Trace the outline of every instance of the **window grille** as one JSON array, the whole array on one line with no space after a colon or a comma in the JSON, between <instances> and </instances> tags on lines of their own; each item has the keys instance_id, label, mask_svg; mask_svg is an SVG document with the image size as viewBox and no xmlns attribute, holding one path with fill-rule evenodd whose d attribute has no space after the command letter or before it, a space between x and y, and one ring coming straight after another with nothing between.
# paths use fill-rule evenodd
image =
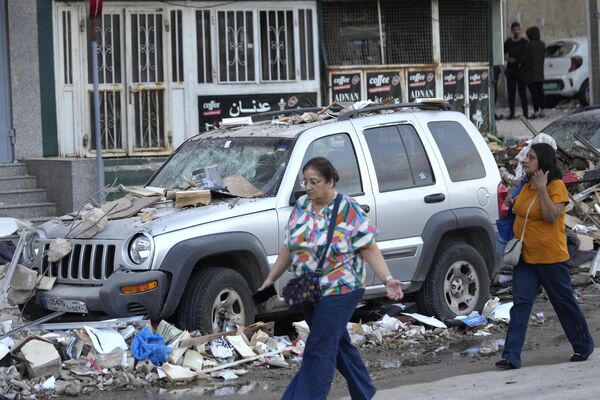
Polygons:
<instances>
[{"instance_id":1,"label":"window grille","mask_svg":"<svg viewBox=\"0 0 600 400\"><path fill-rule=\"evenodd\" d=\"M98 66L99 84L113 84L122 82L121 63L122 58L121 51L121 22L119 14L104 14L102 18L97 21L96 28L96 32L98 55ZM92 84L92 73L90 37L88 35L88 82Z\"/></svg>"},{"instance_id":2,"label":"window grille","mask_svg":"<svg viewBox=\"0 0 600 400\"><path fill-rule=\"evenodd\" d=\"M182 10L173 10L171 13L171 43L172 75L172 82L184 82L183 53L182 14Z\"/></svg>"},{"instance_id":3,"label":"window grille","mask_svg":"<svg viewBox=\"0 0 600 400\"><path fill-rule=\"evenodd\" d=\"M294 37L293 11L260 11L260 24L262 81L268 81L295 80Z\"/></svg>"},{"instance_id":4,"label":"window grille","mask_svg":"<svg viewBox=\"0 0 600 400\"><path fill-rule=\"evenodd\" d=\"M219 82L246 82L255 80L253 28L254 24L252 11L217 11L217 22L219 58Z\"/></svg>"},{"instance_id":5,"label":"window grille","mask_svg":"<svg viewBox=\"0 0 600 400\"><path fill-rule=\"evenodd\" d=\"M298 10L299 39L300 49L300 80L315 80L314 51L314 39L313 18L313 14L312 10Z\"/></svg>"},{"instance_id":6,"label":"window grille","mask_svg":"<svg viewBox=\"0 0 600 400\"><path fill-rule=\"evenodd\" d=\"M162 16L159 14L144 14L140 13L131 16L133 56L133 82L141 83L164 82L163 54L162 23Z\"/></svg>"},{"instance_id":7,"label":"window grille","mask_svg":"<svg viewBox=\"0 0 600 400\"><path fill-rule=\"evenodd\" d=\"M431 63L433 58L432 47L432 21L431 0L359 0L355 1L325 0L323 4L324 33L328 60L330 65L366 65Z\"/></svg>"},{"instance_id":8,"label":"window grille","mask_svg":"<svg viewBox=\"0 0 600 400\"><path fill-rule=\"evenodd\" d=\"M62 23L63 55L64 81L64 84L68 85L73 84L73 74L72 51L72 40L71 17L71 11L62 11Z\"/></svg>"},{"instance_id":9,"label":"window grille","mask_svg":"<svg viewBox=\"0 0 600 400\"><path fill-rule=\"evenodd\" d=\"M488 23L487 6L487 1L483 0L440 0L439 4L441 61L446 63L457 62L485 62L489 60L488 51L488 38L487 27Z\"/></svg>"},{"instance_id":10,"label":"window grille","mask_svg":"<svg viewBox=\"0 0 600 400\"><path fill-rule=\"evenodd\" d=\"M196 30L198 81L200 83L212 83L212 58L211 54L212 48L210 15L210 11L206 10L198 10L196 13Z\"/></svg>"}]
</instances>

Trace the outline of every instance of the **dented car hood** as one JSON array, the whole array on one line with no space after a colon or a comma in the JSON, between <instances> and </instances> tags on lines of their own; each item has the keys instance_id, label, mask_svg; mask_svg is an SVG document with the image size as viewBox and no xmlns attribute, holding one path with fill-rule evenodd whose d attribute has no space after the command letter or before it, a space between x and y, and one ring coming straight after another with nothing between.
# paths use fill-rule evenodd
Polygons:
<instances>
[{"instance_id":1,"label":"dented car hood","mask_svg":"<svg viewBox=\"0 0 600 400\"><path fill-rule=\"evenodd\" d=\"M274 209L276 204L276 197L244 199L218 199L209 205L183 209L172 207L157 208L155 212L157 218L144 223L139 215L121 219L108 220L103 230L95 235L91 240L116 240L125 239L138 232L147 232L151 235L155 236L195 226ZM73 234L73 225L81 221L77 219L73 221L66 221L52 220L38 227L44 233L47 239L61 238L74 239L79 238Z\"/></svg>"}]
</instances>

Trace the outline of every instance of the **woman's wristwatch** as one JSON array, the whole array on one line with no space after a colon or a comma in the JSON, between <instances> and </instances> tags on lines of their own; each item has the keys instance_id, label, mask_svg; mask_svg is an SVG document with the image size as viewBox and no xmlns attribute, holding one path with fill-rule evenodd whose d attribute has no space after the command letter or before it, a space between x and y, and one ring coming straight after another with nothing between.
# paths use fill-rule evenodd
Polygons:
<instances>
[{"instance_id":1,"label":"woman's wristwatch","mask_svg":"<svg viewBox=\"0 0 600 400\"><path fill-rule=\"evenodd\" d=\"M388 283L388 282L395 279L393 277L392 275L387 275L384 279L384 283L386 287Z\"/></svg>"}]
</instances>

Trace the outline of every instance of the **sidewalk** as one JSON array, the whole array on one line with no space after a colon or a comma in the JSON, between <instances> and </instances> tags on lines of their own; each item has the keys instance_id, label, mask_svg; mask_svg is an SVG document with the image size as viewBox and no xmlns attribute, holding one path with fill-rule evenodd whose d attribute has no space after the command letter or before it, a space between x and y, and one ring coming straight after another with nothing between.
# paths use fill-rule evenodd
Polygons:
<instances>
[{"instance_id":1,"label":"sidewalk","mask_svg":"<svg viewBox=\"0 0 600 400\"><path fill-rule=\"evenodd\" d=\"M432 382L402 386L396 388L379 391L373 399L378 400L413 399L436 399L479 400L484 398L491 400L515 400L519 399L538 400L571 400L600 398L600 348L585 362L574 363L568 362L558 364L526 367L516 370L503 371L495 370L474 374L451 377ZM491 358L490 363L497 360Z\"/></svg>"}]
</instances>

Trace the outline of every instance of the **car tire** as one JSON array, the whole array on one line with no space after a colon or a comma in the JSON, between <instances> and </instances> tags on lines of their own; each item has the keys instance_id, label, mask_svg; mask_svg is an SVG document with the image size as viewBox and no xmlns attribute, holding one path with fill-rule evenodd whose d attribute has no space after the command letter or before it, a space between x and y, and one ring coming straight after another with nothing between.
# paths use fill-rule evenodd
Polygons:
<instances>
[{"instance_id":1,"label":"car tire","mask_svg":"<svg viewBox=\"0 0 600 400\"><path fill-rule=\"evenodd\" d=\"M190 331L197 330L204 334L217 333L225 330L224 322L229 321L234 324L249 325L254 321L255 311L250 288L242 275L230 268L218 267L209 267L196 272L191 276L179 305L177 313L177 325L182 329L186 329Z\"/></svg>"},{"instance_id":2,"label":"car tire","mask_svg":"<svg viewBox=\"0 0 600 400\"><path fill-rule=\"evenodd\" d=\"M557 105L560 99L558 96L554 95L548 95L544 97L545 108L550 109L555 108Z\"/></svg>"},{"instance_id":3,"label":"car tire","mask_svg":"<svg viewBox=\"0 0 600 400\"><path fill-rule=\"evenodd\" d=\"M584 107L589 105L590 88L589 87L589 80L585 80L582 84L578 93L577 96L580 105Z\"/></svg>"},{"instance_id":4,"label":"car tire","mask_svg":"<svg viewBox=\"0 0 600 400\"><path fill-rule=\"evenodd\" d=\"M441 319L450 319L458 315L467 315L474 311L481 311L489 296L490 282L485 262L480 253L473 247L465 243L453 242L441 246L436 252L431 268L423 286L417 294L417 307L420 312L426 315L433 315Z\"/></svg>"}]
</instances>

